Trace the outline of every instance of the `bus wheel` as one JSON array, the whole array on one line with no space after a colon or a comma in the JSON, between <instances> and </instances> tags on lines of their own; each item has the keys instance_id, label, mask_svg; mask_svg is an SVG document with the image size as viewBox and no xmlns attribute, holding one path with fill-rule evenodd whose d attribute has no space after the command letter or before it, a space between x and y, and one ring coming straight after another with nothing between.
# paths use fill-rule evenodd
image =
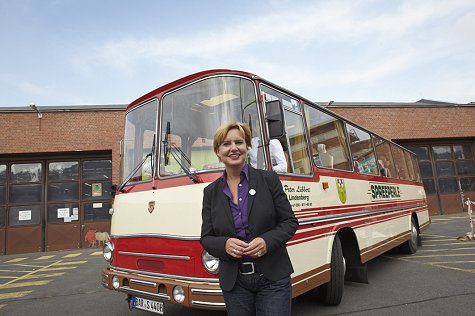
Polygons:
<instances>
[{"instance_id":1,"label":"bus wheel","mask_svg":"<svg viewBox=\"0 0 475 316\"><path fill-rule=\"evenodd\" d=\"M416 253L418 246L418 241L419 235L417 227L415 221L413 217L411 217L411 238L402 244L401 243L400 250L401 252L407 254L412 254Z\"/></svg>"},{"instance_id":2,"label":"bus wheel","mask_svg":"<svg viewBox=\"0 0 475 316\"><path fill-rule=\"evenodd\" d=\"M333 244L332 248L331 261L331 279L329 282L318 287L318 293L319 299L323 304L328 305L338 305L341 301L343 294L344 281L345 267L345 260L343 254L341 243L338 235L336 235Z\"/></svg>"}]
</instances>

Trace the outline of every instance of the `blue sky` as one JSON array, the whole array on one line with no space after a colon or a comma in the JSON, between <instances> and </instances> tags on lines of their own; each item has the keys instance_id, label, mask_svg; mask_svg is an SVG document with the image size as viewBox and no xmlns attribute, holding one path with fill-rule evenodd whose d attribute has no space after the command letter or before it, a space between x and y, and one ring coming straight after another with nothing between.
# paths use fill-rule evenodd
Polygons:
<instances>
[{"instance_id":1,"label":"blue sky","mask_svg":"<svg viewBox=\"0 0 475 316\"><path fill-rule=\"evenodd\" d=\"M415 102L421 98L458 103L475 102L475 0L414 0L406 1L384 0L312 1L268 0L188 0L163 1L159 0L0 0L0 107L27 106L32 102L40 106L101 104L127 104L151 90L186 75L203 70L217 68L237 69L252 72L314 101L366 102Z\"/></svg>"}]
</instances>

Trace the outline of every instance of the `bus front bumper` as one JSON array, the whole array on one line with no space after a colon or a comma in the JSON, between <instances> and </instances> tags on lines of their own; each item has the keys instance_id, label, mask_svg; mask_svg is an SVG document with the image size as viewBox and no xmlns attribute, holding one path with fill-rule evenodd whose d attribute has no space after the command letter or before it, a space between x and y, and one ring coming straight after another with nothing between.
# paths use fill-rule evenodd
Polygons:
<instances>
[{"instance_id":1,"label":"bus front bumper","mask_svg":"<svg viewBox=\"0 0 475 316\"><path fill-rule=\"evenodd\" d=\"M172 278L154 277L137 273L118 271L111 268L106 268L102 270L102 284L105 288L127 294L129 297L133 296L161 302L168 303L194 308L217 310L225 310L225 305L221 290L218 283L212 283L196 281L184 281ZM179 297L175 297L173 293L176 287L183 288L184 298L181 303Z\"/></svg>"}]
</instances>

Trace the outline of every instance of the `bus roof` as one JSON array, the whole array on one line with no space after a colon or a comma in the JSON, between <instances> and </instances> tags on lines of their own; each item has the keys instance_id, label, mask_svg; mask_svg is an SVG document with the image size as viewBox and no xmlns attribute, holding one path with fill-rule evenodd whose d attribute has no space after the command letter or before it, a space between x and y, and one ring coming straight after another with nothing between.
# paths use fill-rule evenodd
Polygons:
<instances>
[{"instance_id":1,"label":"bus roof","mask_svg":"<svg viewBox=\"0 0 475 316\"><path fill-rule=\"evenodd\" d=\"M212 75L223 74L231 74L240 75L253 78L258 78L255 74L243 71L226 69L212 69L195 73L176 80L172 82L166 84L153 90L137 99L130 104L127 108L128 110L149 99L154 96L156 96L165 92L173 89L200 78Z\"/></svg>"}]
</instances>

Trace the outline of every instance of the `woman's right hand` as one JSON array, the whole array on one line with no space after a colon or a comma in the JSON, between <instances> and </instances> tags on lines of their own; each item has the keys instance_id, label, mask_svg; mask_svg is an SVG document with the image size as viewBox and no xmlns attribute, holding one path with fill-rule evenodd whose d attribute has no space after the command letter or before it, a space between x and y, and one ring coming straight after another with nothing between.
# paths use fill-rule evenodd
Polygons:
<instances>
[{"instance_id":1,"label":"woman's right hand","mask_svg":"<svg viewBox=\"0 0 475 316\"><path fill-rule=\"evenodd\" d=\"M248 243L245 242L236 238L229 238L226 242L225 247L225 251L231 256L235 258L241 258L243 255L243 248L244 250L247 246L248 248Z\"/></svg>"}]
</instances>

